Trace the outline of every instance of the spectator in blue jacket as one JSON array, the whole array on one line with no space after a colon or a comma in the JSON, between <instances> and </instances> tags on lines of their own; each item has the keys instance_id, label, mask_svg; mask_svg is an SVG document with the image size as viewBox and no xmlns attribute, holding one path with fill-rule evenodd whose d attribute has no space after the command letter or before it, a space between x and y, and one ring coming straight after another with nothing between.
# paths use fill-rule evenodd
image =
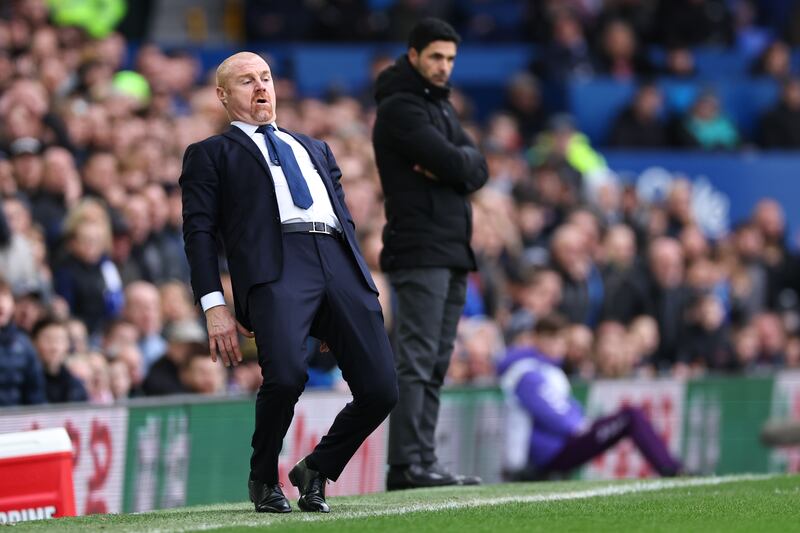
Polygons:
<instances>
[{"instance_id":1,"label":"spectator in blue jacket","mask_svg":"<svg viewBox=\"0 0 800 533\"><path fill-rule=\"evenodd\" d=\"M512 479L546 479L553 475L564 475L604 452L625 437L630 437L645 458L661 476L673 476L682 472L682 465L670 453L642 411L634 407L627 407L592 422L587 420L580 405L571 392L570 384L561 366L567 350L566 335L568 324L563 317L552 315L538 320L533 330L533 346L521 346L510 350L506 357L498 366L502 388L509 408L506 444L506 471Z\"/></svg>"},{"instance_id":2,"label":"spectator in blue jacket","mask_svg":"<svg viewBox=\"0 0 800 533\"><path fill-rule=\"evenodd\" d=\"M14 312L14 301L9 284L4 280L0 278L0 407L45 403L46 399L43 373L34 348L27 336L12 323L12 319Z\"/></svg>"}]
</instances>

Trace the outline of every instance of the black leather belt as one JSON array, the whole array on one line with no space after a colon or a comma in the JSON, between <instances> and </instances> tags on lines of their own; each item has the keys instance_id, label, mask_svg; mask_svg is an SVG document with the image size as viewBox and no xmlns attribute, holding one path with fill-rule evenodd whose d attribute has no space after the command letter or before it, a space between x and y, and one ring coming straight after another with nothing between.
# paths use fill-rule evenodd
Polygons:
<instances>
[{"instance_id":1,"label":"black leather belt","mask_svg":"<svg viewBox=\"0 0 800 533\"><path fill-rule=\"evenodd\" d=\"M326 224L321 222L298 222L282 224L281 227L283 233L301 233L324 234L342 240L342 233L332 226Z\"/></svg>"}]
</instances>

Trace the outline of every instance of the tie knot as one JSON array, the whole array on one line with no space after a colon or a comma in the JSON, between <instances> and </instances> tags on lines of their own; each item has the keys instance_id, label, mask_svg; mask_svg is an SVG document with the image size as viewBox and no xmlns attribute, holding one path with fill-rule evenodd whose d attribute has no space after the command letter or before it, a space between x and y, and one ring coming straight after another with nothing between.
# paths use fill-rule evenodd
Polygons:
<instances>
[{"instance_id":1,"label":"tie knot","mask_svg":"<svg viewBox=\"0 0 800 533\"><path fill-rule=\"evenodd\" d=\"M269 124L263 124L265 125L261 125L256 129L256 133L264 134L265 135L269 132L275 131L273 125Z\"/></svg>"}]
</instances>

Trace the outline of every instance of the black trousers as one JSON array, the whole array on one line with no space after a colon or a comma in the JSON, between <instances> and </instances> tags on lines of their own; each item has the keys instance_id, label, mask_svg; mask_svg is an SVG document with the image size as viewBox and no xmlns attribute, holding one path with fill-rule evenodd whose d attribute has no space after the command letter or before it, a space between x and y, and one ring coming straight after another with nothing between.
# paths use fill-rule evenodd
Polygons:
<instances>
[{"instance_id":1,"label":"black trousers","mask_svg":"<svg viewBox=\"0 0 800 533\"><path fill-rule=\"evenodd\" d=\"M263 382L257 395L255 428L252 440L251 478L272 484L278 482L278 457L294 413L294 407L307 381L306 340L309 334L328 342L353 396L353 400L345 406L309 457L325 477L335 481L367 436L379 426L397 402L398 390L392 352L384 327L382 311L376 294L369 290L346 245L329 235L293 233L283 235L283 271L279 281L255 286L250 292L247 304L255 335Z\"/></svg>"}]
</instances>

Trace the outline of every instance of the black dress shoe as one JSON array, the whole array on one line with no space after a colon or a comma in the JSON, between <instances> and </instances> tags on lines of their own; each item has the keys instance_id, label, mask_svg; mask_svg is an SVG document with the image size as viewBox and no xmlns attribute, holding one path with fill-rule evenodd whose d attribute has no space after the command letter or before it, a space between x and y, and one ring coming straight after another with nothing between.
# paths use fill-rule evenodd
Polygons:
<instances>
[{"instance_id":1,"label":"black dress shoe","mask_svg":"<svg viewBox=\"0 0 800 533\"><path fill-rule=\"evenodd\" d=\"M391 467L387 475L387 491L417 488L448 486L459 484L457 478L445 470L430 469L418 464L413 464L406 467Z\"/></svg>"},{"instance_id":2,"label":"black dress shoe","mask_svg":"<svg viewBox=\"0 0 800 533\"><path fill-rule=\"evenodd\" d=\"M331 511L325 500L325 487L327 480L320 472L310 469L306 464L306 460L304 459L295 465L288 475L290 481L298 490L300 494L298 501L298 505L302 511L327 513Z\"/></svg>"},{"instance_id":3,"label":"black dress shoe","mask_svg":"<svg viewBox=\"0 0 800 533\"><path fill-rule=\"evenodd\" d=\"M444 477L454 477L457 485L468 486L480 485L482 483L482 479L477 476L464 475L451 473L437 462L424 466L429 472L433 472Z\"/></svg>"},{"instance_id":4,"label":"black dress shoe","mask_svg":"<svg viewBox=\"0 0 800 533\"><path fill-rule=\"evenodd\" d=\"M250 500L255 504L255 510L258 512L283 513L291 512L291 506L282 491L280 484L271 485L254 480L249 480L248 484Z\"/></svg>"}]
</instances>

